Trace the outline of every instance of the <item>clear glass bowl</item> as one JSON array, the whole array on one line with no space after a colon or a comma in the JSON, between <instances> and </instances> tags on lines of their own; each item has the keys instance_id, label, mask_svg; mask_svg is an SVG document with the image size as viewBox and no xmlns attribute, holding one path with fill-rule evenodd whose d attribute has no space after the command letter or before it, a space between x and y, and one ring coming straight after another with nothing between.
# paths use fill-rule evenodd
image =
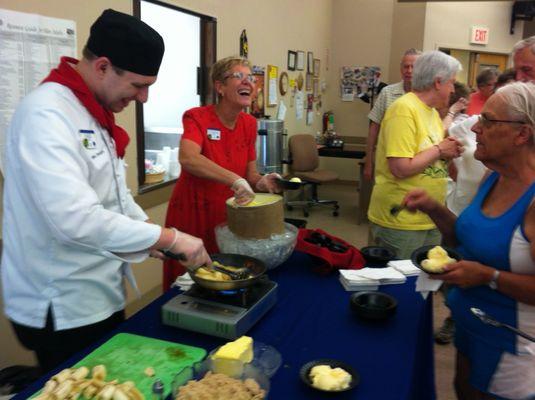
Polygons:
<instances>
[{"instance_id":1,"label":"clear glass bowl","mask_svg":"<svg viewBox=\"0 0 535 400\"><path fill-rule=\"evenodd\" d=\"M215 229L216 238L219 249L223 253L238 254L247 255L258 259L265 263L267 270L272 269L283 263L291 254L296 244L298 231L298 227L285 222L285 233L278 235L273 235L267 239L244 239L237 236L229 229L227 223L218 225Z\"/></svg>"},{"instance_id":2,"label":"clear glass bowl","mask_svg":"<svg viewBox=\"0 0 535 400\"><path fill-rule=\"evenodd\" d=\"M184 386L189 380L199 380L203 378L209 370L210 371L214 372L214 365L211 359L209 357L201 362L196 363L192 366L186 367L177 373L174 378L172 384L172 393L174 399L178 394L180 387ZM232 376L233 378L243 380L251 378L255 380L258 384L265 392L265 398L268 397L270 386L270 380L261 370L250 363L246 364L236 362L241 364L242 370L237 376Z\"/></svg>"},{"instance_id":3,"label":"clear glass bowl","mask_svg":"<svg viewBox=\"0 0 535 400\"><path fill-rule=\"evenodd\" d=\"M269 378L271 378L278 370L282 363L282 359L281 355L275 348L271 346L254 340L253 345L253 359L251 363L253 366L259 370ZM212 355L216 353L219 348L218 346L217 348L210 352L207 358L210 359Z\"/></svg>"}]
</instances>

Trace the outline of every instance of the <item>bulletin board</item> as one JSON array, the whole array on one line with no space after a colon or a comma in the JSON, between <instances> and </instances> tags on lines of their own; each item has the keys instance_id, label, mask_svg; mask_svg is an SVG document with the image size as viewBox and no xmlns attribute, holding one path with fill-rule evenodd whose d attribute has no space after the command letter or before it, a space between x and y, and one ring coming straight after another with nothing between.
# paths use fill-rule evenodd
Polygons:
<instances>
[{"instance_id":1,"label":"bulletin board","mask_svg":"<svg viewBox=\"0 0 535 400\"><path fill-rule=\"evenodd\" d=\"M365 95L372 96L374 89L379 86L381 72L380 67L374 66L346 66L341 68L341 75L340 79L341 89L341 97L343 101L353 101Z\"/></svg>"}]
</instances>

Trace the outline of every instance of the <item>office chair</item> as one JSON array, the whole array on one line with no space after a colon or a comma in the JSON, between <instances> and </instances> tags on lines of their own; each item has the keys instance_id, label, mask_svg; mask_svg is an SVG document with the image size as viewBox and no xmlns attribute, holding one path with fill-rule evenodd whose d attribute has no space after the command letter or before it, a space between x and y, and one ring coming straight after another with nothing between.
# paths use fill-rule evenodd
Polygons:
<instances>
[{"instance_id":1,"label":"office chair","mask_svg":"<svg viewBox=\"0 0 535 400\"><path fill-rule=\"evenodd\" d=\"M333 207L333 216L339 216L338 208L339 209L338 201L334 200L322 200L318 199L317 189L320 184L333 181L338 179L339 175L332 171L317 169L319 165L319 158L317 146L314 137L308 134L298 134L290 137L289 142L290 159L289 166L290 171L293 176L298 177L306 184L302 186L303 193L303 197L306 193L306 187L311 186L311 198L298 201L288 201L286 204L286 209L291 210L295 207L303 207L304 216L308 218L310 208L314 206L326 206Z\"/></svg>"}]
</instances>

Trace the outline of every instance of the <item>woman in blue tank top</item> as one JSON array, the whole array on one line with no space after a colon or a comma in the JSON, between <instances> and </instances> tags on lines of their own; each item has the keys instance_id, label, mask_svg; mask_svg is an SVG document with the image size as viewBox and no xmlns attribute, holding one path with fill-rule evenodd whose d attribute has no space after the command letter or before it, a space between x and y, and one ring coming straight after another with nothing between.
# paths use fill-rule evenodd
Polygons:
<instances>
[{"instance_id":1,"label":"woman in blue tank top","mask_svg":"<svg viewBox=\"0 0 535 400\"><path fill-rule=\"evenodd\" d=\"M409 210L419 210L427 213L440 229L446 243L457 247L464 260L446 266L444 274L433 276L455 286L448 295L448 303L456 323L455 344L457 351L455 386L459 399L535 399L535 344L507 330L484 324L469 311L474 306L499 320L535 336L535 207L533 203L535 196L535 84L518 82L500 88L487 102L473 130L476 134L477 146L474 156L493 172L486 176L472 202L458 218L443 205L438 203L421 190L415 190L407 195L404 202Z\"/></svg>"}]
</instances>

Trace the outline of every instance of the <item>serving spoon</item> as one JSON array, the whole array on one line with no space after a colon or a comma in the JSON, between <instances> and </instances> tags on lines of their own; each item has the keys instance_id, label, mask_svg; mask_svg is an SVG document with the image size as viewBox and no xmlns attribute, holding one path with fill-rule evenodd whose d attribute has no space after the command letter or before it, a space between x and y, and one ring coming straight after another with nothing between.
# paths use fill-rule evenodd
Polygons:
<instances>
[{"instance_id":1,"label":"serving spoon","mask_svg":"<svg viewBox=\"0 0 535 400\"><path fill-rule=\"evenodd\" d=\"M484 323L496 327L501 327L507 329L528 340L535 343L535 337L531 336L528 334L522 331L507 324L501 323L478 308L473 307L469 310Z\"/></svg>"},{"instance_id":2,"label":"serving spoon","mask_svg":"<svg viewBox=\"0 0 535 400\"><path fill-rule=\"evenodd\" d=\"M395 217L404 209L407 207L404 205L393 205L390 209L390 214Z\"/></svg>"}]
</instances>

